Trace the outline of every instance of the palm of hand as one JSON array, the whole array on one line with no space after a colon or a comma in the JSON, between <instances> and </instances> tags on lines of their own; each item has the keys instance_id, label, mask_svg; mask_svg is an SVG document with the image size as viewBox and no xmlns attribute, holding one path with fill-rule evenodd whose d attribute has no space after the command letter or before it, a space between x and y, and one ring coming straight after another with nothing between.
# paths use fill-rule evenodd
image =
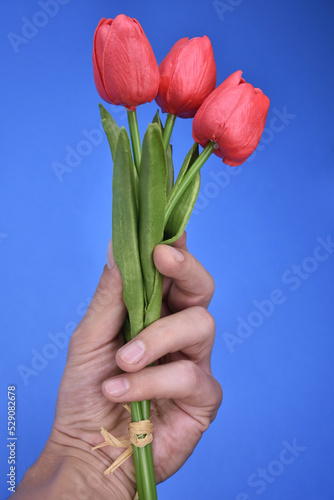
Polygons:
<instances>
[{"instance_id":1,"label":"palm of hand","mask_svg":"<svg viewBox=\"0 0 334 500\"><path fill-rule=\"evenodd\" d=\"M53 434L56 440L66 439L69 446L75 446L88 455L94 456L94 461L99 460L101 474L120 454L123 450L107 446L92 452L91 447L101 443L103 439L99 431L102 426L116 437L127 434L127 427L130 417L122 403L131 401L113 402L107 399L101 388L104 381L123 373L116 363L116 353L123 344L123 337L120 328L124 318L125 310L120 298L122 286L118 268L113 268L112 273L107 270L104 284L103 276L87 315L72 337L66 366L59 392ZM181 398L163 397L152 401L152 421L154 425L154 440L152 444L157 482L163 481L177 470L189 456L206 428L214 417L220 403L219 388L216 396L202 403L199 397L201 393L195 394L191 393ZM200 384L200 374L213 380L207 358L195 360L198 371L189 369L191 354L196 346L188 346L183 350L177 350L160 358L156 364L168 366L174 362L179 363L184 361L184 366L194 378L193 383ZM185 309L188 305L190 297L182 297L182 292L173 285L171 278L165 278L164 290L163 316L168 316L175 311ZM129 480L129 488L135 486L134 461L130 459L122 465L122 470L114 474L110 486L117 480L121 479L125 483ZM212 296L205 298L191 298L191 306L201 305L203 301L209 302ZM113 314L108 314L107 305L113 300ZM110 297L110 284L113 290Z\"/></svg>"}]
</instances>

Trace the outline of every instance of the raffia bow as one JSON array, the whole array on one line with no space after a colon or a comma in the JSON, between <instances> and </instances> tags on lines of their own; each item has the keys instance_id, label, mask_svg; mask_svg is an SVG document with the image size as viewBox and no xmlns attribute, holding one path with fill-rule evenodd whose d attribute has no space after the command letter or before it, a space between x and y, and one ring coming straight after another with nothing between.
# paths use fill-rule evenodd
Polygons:
<instances>
[{"instance_id":1,"label":"raffia bow","mask_svg":"<svg viewBox=\"0 0 334 500\"><path fill-rule=\"evenodd\" d=\"M101 433L105 441L91 449L94 450L101 448L108 445L113 447L122 448L126 448L113 464L104 471L105 475L112 473L126 461L133 453L132 445L139 447L143 447L152 442L153 438L153 425L150 420L144 420L137 422L128 422L128 434L117 438L110 433L103 427L101 429ZM131 411L128 405L123 406L131 413Z\"/></svg>"}]
</instances>

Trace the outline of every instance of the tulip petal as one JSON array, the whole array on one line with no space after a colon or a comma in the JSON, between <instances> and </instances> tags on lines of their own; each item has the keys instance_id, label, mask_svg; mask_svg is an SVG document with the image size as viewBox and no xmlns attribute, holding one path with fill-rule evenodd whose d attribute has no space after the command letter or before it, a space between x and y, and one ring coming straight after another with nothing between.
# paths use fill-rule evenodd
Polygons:
<instances>
[{"instance_id":1,"label":"tulip petal","mask_svg":"<svg viewBox=\"0 0 334 500\"><path fill-rule=\"evenodd\" d=\"M156 101L164 112L168 112L183 118L193 117L205 98L212 92L216 85L216 67L211 43L207 36L202 37L196 37L190 40L184 38L180 40L175 44L159 66L160 74L160 83L158 95Z\"/></svg>"},{"instance_id":2,"label":"tulip petal","mask_svg":"<svg viewBox=\"0 0 334 500\"><path fill-rule=\"evenodd\" d=\"M243 84L232 87L231 85L226 85L226 81L214 90L204 102L196 114L193 123L193 136L195 141L200 143L204 148L210 139L219 143L219 140L224 131L227 122L234 109L238 104L243 91ZM207 140L204 145L203 140Z\"/></svg>"},{"instance_id":3,"label":"tulip petal","mask_svg":"<svg viewBox=\"0 0 334 500\"><path fill-rule=\"evenodd\" d=\"M153 100L157 93L159 84L159 71L153 51L138 21L131 19L124 15L119 15L114 20L110 33L107 38L104 51L103 68L103 78L108 95L115 103L124 105L129 109L135 109L138 105Z\"/></svg>"},{"instance_id":4,"label":"tulip petal","mask_svg":"<svg viewBox=\"0 0 334 500\"><path fill-rule=\"evenodd\" d=\"M193 139L204 147L212 140L218 145L213 154L222 158L225 163L232 166L240 165L252 154L259 142L264 128L269 106L269 100L260 89L254 87L241 78L242 72L238 71L229 76L218 88L214 90L204 102L196 114L193 123Z\"/></svg>"},{"instance_id":5,"label":"tulip petal","mask_svg":"<svg viewBox=\"0 0 334 500\"><path fill-rule=\"evenodd\" d=\"M102 74L100 68L102 68L103 53L104 47L99 33L106 23L111 24L112 20L108 20L104 18L102 18L97 27L94 34L93 49L93 74L96 87L98 92L102 99L112 104L112 101L105 91Z\"/></svg>"},{"instance_id":6,"label":"tulip petal","mask_svg":"<svg viewBox=\"0 0 334 500\"><path fill-rule=\"evenodd\" d=\"M197 109L210 92L215 88L216 80L216 68L210 64L209 73L207 72L209 53L207 44L208 38L203 36L204 39L200 38L194 38L188 41L181 49L174 70L167 95L167 99L170 104L172 113L181 115L184 113L190 114L190 116L194 116ZM210 61L212 63L213 52Z\"/></svg>"},{"instance_id":7,"label":"tulip petal","mask_svg":"<svg viewBox=\"0 0 334 500\"><path fill-rule=\"evenodd\" d=\"M228 165L233 167L241 165L243 162L244 164L245 159L244 159L241 161L234 161L229 159L225 157L224 156L223 161L224 163Z\"/></svg>"},{"instance_id":8,"label":"tulip petal","mask_svg":"<svg viewBox=\"0 0 334 500\"><path fill-rule=\"evenodd\" d=\"M246 92L244 93L239 106L237 106L230 118L224 132L220 138L219 143L220 148L224 153L224 163L228 160L233 163L240 164L246 160L255 150L260 140L264 128L269 106L269 99L263 94L259 94L255 93L253 87L249 84L245 84Z\"/></svg>"},{"instance_id":9,"label":"tulip petal","mask_svg":"<svg viewBox=\"0 0 334 500\"><path fill-rule=\"evenodd\" d=\"M168 104L167 98L168 90L172 76L174 72L174 68L179 54L181 49L184 45L189 39L187 38L182 38L175 43L172 48L167 55L159 65L160 79L158 94L157 93L156 100L157 104L159 105L164 113L167 112Z\"/></svg>"},{"instance_id":10,"label":"tulip petal","mask_svg":"<svg viewBox=\"0 0 334 500\"><path fill-rule=\"evenodd\" d=\"M128 108L133 110L140 104L153 100L157 93L159 84L159 72L153 51L140 24L136 20L122 14L113 19L115 20L102 18L94 34L93 55L93 70L95 83L98 91L102 98L108 102L115 104L122 104Z\"/></svg>"},{"instance_id":11,"label":"tulip petal","mask_svg":"<svg viewBox=\"0 0 334 500\"><path fill-rule=\"evenodd\" d=\"M242 77L242 70L238 70L233 73L219 86L221 90L221 91L230 89L236 87L242 83L245 83L245 81Z\"/></svg>"}]
</instances>

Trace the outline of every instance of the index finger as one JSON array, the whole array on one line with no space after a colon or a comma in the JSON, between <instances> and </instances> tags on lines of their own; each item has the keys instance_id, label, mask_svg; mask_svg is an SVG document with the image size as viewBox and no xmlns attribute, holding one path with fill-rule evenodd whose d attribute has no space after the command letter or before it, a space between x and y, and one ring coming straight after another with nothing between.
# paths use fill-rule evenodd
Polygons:
<instances>
[{"instance_id":1,"label":"index finger","mask_svg":"<svg viewBox=\"0 0 334 500\"><path fill-rule=\"evenodd\" d=\"M195 257L186 250L185 241L179 244L178 248L162 244L155 247L153 255L155 265L160 272L165 276L172 278L172 283L169 292L167 301L169 308L173 311L179 311L189 307L198 305L207 308L212 298L214 291L214 280L210 274Z\"/></svg>"}]
</instances>

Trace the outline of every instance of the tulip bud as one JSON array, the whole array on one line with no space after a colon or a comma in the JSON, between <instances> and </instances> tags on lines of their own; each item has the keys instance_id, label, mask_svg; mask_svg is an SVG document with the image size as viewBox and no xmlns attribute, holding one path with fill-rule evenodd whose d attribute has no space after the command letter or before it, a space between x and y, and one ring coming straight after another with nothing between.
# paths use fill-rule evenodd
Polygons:
<instances>
[{"instance_id":1,"label":"tulip bud","mask_svg":"<svg viewBox=\"0 0 334 500\"><path fill-rule=\"evenodd\" d=\"M158 92L159 82L159 72L157 63L151 46L141 26L136 20L122 14L113 19L102 19L97 27L94 35L93 50L93 72L97 91L104 100L110 103L124 105L127 109L135 110L138 105L152 101Z\"/></svg>"},{"instance_id":2,"label":"tulip bud","mask_svg":"<svg viewBox=\"0 0 334 500\"><path fill-rule=\"evenodd\" d=\"M231 75L207 97L197 112L193 121L193 139L204 148L210 140L215 142L217 147L213 152L224 160L222 161L231 166L241 165L255 150L260 140L265 124L270 102L268 97L259 89L249 84L241 77L242 71L238 70Z\"/></svg>"},{"instance_id":3,"label":"tulip bud","mask_svg":"<svg viewBox=\"0 0 334 500\"><path fill-rule=\"evenodd\" d=\"M214 89L216 85L216 67L211 43L208 36L198 37L192 39L182 38L175 44L159 66L160 76L160 82L159 89L156 101L163 111L185 118L193 117L200 106L205 99Z\"/></svg>"}]
</instances>

